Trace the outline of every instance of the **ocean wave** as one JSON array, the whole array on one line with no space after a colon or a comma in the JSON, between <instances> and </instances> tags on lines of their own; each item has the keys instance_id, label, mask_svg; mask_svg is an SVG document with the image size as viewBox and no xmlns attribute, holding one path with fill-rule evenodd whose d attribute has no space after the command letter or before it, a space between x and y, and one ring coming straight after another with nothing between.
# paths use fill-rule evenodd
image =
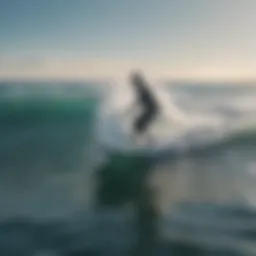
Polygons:
<instances>
[{"instance_id":1,"label":"ocean wave","mask_svg":"<svg viewBox=\"0 0 256 256\"><path fill-rule=\"evenodd\" d=\"M93 188L96 168L92 168L91 161L100 163L101 146L107 146L107 150L118 141L124 143L119 136L121 119L112 119L112 114L125 107L126 99L122 99L122 89L117 103L114 108L105 109L101 113L101 98L94 101L94 97L70 97L65 92L65 97L38 97L30 96L26 98L13 97L6 99L1 98L0 119L1 123L0 128L1 143L0 148L1 188L0 199L2 211L0 215L1 238L0 251L3 255L23 255L52 252L58 255L89 254L90 250L112 248L121 244L129 244L126 227L132 224L124 219L119 222L121 228L115 232L111 221L102 222L81 231L83 222L96 223L85 216L86 207L91 206L90 201L94 204ZM145 155L144 148L140 159L140 152L132 149L131 153L116 151L110 155L112 163L107 166L107 186L102 193L109 204L117 204L133 197L136 193L134 185L143 173L137 170L145 170L157 162L168 161L190 154L188 165L184 167L193 177L198 178L194 171L200 166L206 177L208 169L217 175L235 168L244 171L249 163L253 165L255 156L250 159L241 154L241 159L231 156L231 166L225 151L237 149L241 150L248 149L253 153L256 145L256 130L253 116L247 115L253 105L235 104L235 108L241 108L242 115L233 115L232 120L225 115L219 115L213 105L211 115L199 109L195 114L188 113L172 100L168 108L170 118L175 111L176 127L173 121L163 124L167 128L162 140L169 140L166 148L156 152L151 150L152 155ZM252 247L253 251L247 255L255 255L255 243L251 237L256 235L249 223L255 219L255 212L240 209L220 210L218 216L227 218L236 215L234 228L229 228L230 222L224 223L219 219L210 223L213 219L207 217L214 215L212 207L206 215L205 219L197 217L203 215L201 210L190 211L192 218L177 213L178 218L183 226L188 224L188 229L176 229L173 223L169 230L174 232L171 252L175 254L175 247L181 254L185 251L188 255L205 251L211 255L221 247L221 253L235 253L241 250L241 256ZM214 225L221 231L214 238L208 231L195 225L201 220L207 222L210 228ZM208 156L221 155L221 158L210 159L204 158L205 165L195 161L197 157ZM64 224L59 222L68 219L77 220L67 231ZM220 175L217 184L222 180L228 190L229 182ZM229 234L234 233L236 237L231 239L221 236L225 232ZM98 135L106 139L111 139L107 145L101 143L106 141L93 137ZM44 220L48 223L30 223L34 219ZM218 112L229 112L229 102L226 101L225 111L221 110ZM14 221L17 216L26 217L25 221ZM98 127L103 129L98 133L89 132ZM104 246L100 247L96 240L100 237ZM167 165L169 170L175 170L175 165ZM255 201L255 194L252 186L252 201ZM81 222L76 219L79 212L82 216ZM189 243L197 249L187 249ZM114 221L119 220L118 216L112 215ZM178 166L177 170L181 172L185 170ZM167 186L170 187L170 180L166 179ZM102 220L104 216L105 212L98 218ZM248 183L245 184L246 189L250 189ZM54 224L51 220L57 220L58 224ZM220 188L221 197L225 196ZM189 104L198 104L192 100ZM103 227L93 233L97 227ZM198 237L193 235L198 231ZM128 236L134 238L134 233ZM183 157L181 163L185 162Z\"/></svg>"},{"instance_id":2,"label":"ocean wave","mask_svg":"<svg viewBox=\"0 0 256 256\"><path fill-rule=\"evenodd\" d=\"M239 92L232 96L232 90L227 90L224 96L221 93L223 89L219 91L214 88L209 88L210 94L205 87L203 100L196 94L189 94L190 100L186 101L187 106L181 105L175 93L154 87L154 91L161 104L163 110L164 108L163 116L153 124L150 133L153 143L143 143L139 144L132 139L131 124L136 115L125 116L125 110L132 102L132 97L129 88L125 87L111 93L102 106L102 112L100 118L99 136L102 144L108 150L121 151L129 153L134 152L151 156L168 155L173 155L183 153L188 153L196 154L203 151L208 153L217 149L226 149L229 147L254 147L255 143L255 135L256 125L254 115L256 109L253 101L254 97L249 90L249 95L243 92L239 99ZM191 92L195 92L191 88Z\"/></svg>"}]
</instances>

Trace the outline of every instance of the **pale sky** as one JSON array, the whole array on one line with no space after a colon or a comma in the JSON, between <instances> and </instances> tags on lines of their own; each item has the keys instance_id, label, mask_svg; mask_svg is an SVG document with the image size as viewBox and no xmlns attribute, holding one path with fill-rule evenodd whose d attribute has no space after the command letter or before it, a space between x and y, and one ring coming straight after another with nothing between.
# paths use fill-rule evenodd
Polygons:
<instances>
[{"instance_id":1,"label":"pale sky","mask_svg":"<svg viewBox=\"0 0 256 256\"><path fill-rule=\"evenodd\" d=\"M147 76L175 79L179 78L208 79L251 79L256 78L256 37L255 29L256 19L256 0L250 0L86 0L0 0L0 78L62 78L67 79L100 78L112 78L126 75L131 68L141 68Z\"/></svg>"}]
</instances>

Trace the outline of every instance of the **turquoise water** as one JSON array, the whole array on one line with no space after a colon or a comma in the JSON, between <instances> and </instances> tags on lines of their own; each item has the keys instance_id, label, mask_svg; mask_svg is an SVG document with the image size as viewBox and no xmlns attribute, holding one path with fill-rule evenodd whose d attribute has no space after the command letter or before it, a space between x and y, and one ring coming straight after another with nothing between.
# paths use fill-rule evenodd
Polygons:
<instances>
[{"instance_id":1,"label":"turquoise water","mask_svg":"<svg viewBox=\"0 0 256 256\"><path fill-rule=\"evenodd\" d=\"M255 210L256 202L255 198L256 142L255 138L256 88L231 89L214 85L208 87L190 86L167 87L166 91L172 96L172 101L186 116L189 124L193 124L198 116L207 124L207 132L201 123L186 127L186 133L177 144L154 159L146 156L105 152L100 146L96 127L103 95L102 86L86 84L50 84L2 83L0 99L0 204L1 208L0 241L0 255L35 255L40 252L59 255L75 255L79 252L88 255L98 249L111 256L115 250L121 255L130 248L134 237L132 214L122 208L136 197L137 184L145 173L150 171L150 181L158 193L158 205L161 210L160 230L167 241L160 246L156 255L167 255L171 252L175 255L255 255ZM92 211L96 195L107 208L98 215ZM95 190L98 180L103 183L100 190ZM216 127L216 121L220 119L225 125ZM216 137L216 131L223 131L222 137ZM103 160L102 175L97 172Z\"/></svg>"}]
</instances>

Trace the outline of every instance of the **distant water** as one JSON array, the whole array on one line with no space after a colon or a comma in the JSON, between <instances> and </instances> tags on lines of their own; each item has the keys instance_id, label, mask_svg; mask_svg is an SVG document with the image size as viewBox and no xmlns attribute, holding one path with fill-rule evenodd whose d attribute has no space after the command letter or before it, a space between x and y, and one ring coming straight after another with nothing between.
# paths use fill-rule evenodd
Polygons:
<instances>
[{"instance_id":1,"label":"distant water","mask_svg":"<svg viewBox=\"0 0 256 256\"><path fill-rule=\"evenodd\" d=\"M135 236L132 221L132 214L128 211L106 209L94 215L91 211L94 201L94 171L97 165L102 159L102 151L99 142L116 143L119 137L118 132L112 129L113 120L120 122L119 115L115 115L130 99L120 88L110 100L104 101L110 95L104 86L98 84L64 83L0 83L0 176L0 255L92 255L95 250L100 249L107 255L125 255L131 247ZM166 242L157 249L156 255L167 255L171 252L176 255L256 255L256 151L256 102L256 86L204 85L180 85L162 85L163 89L159 96L163 103L167 121L154 130L160 144L168 141L170 152L169 159L163 164L156 165L151 181L158 191L158 202L163 214L159 224ZM96 129L99 124L101 129Z\"/></svg>"}]
</instances>

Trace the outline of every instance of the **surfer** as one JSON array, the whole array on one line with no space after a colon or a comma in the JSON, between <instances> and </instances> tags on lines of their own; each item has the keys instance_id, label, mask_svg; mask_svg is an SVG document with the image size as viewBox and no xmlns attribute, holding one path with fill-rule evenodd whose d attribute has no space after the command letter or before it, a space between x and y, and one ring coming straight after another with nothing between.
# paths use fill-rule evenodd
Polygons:
<instances>
[{"instance_id":1,"label":"surfer","mask_svg":"<svg viewBox=\"0 0 256 256\"><path fill-rule=\"evenodd\" d=\"M135 118L133 125L133 130L134 134L141 135L145 133L156 118L158 116L159 112L159 106L156 99L149 86L142 75L138 72L135 72L131 74L131 84L133 87L137 97L137 102L142 108L142 114Z\"/></svg>"}]
</instances>

